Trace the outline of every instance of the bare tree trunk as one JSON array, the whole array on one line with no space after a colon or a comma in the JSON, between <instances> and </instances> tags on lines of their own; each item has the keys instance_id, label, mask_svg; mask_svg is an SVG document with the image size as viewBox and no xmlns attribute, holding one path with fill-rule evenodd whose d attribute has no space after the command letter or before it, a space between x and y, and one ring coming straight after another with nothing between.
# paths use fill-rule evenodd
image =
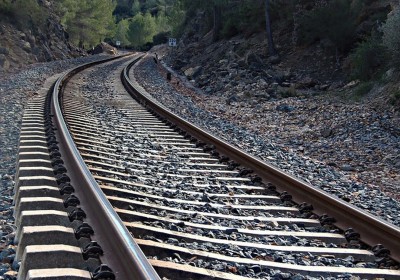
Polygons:
<instances>
[{"instance_id":1,"label":"bare tree trunk","mask_svg":"<svg viewBox=\"0 0 400 280\"><path fill-rule=\"evenodd\" d=\"M277 53L274 45L271 27L270 17L269 13L270 9L270 2L269 0L265 0L265 11L266 29L268 45L268 51L270 56L274 56L278 54Z\"/></svg>"},{"instance_id":2,"label":"bare tree trunk","mask_svg":"<svg viewBox=\"0 0 400 280\"><path fill-rule=\"evenodd\" d=\"M217 5L214 5L214 19L213 36L213 41L215 42L219 40L220 31L222 27L222 23L221 16L222 12L221 11L221 6Z\"/></svg>"}]
</instances>

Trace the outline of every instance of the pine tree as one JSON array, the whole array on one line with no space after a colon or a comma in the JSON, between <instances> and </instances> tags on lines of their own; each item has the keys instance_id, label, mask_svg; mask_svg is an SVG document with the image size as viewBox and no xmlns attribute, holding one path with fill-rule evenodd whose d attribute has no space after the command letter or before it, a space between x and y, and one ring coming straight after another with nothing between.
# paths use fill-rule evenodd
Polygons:
<instances>
[{"instance_id":1,"label":"pine tree","mask_svg":"<svg viewBox=\"0 0 400 280\"><path fill-rule=\"evenodd\" d=\"M100 42L108 36L112 36L114 31L115 25L112 13L115 8L115 3L111 0L63 0L61 3L61 10L63 15L62 22L70 36L70 40L75 44L77 44L81 47L89 48Z\"/></svg>"},{"instance_id":2,"label":"pine tree","mask_svg":"<svg viewBox=\"0 0 400 280\"><path fill-rule=\"evenodd\" d=\"M119 41L121 42L121 46L125 47L130 45L130 42L128 38L129 23L128 19L122 19L117 25L116 32L114 37L114 41Z\"/></svg>"},{"instance_id":3,"label":"pine tree","mask_svg":"<svg viewBox=\"0 0 400 280\"><path fill-rule=\"evenodd\" d=\"M156 27L155 18L151 16L152 15L148 12L144 15L140 13L134 16L129 26L128 37L133 46L141 46L147 43L152 42L153 37L156 32Z\"/></svg>"}]
</instances>

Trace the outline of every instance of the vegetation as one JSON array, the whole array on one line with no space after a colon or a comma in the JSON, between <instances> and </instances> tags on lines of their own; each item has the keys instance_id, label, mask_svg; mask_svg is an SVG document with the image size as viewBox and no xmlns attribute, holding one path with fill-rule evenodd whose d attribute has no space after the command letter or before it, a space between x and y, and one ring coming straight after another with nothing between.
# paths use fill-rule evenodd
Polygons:
<instances>
[{"instance_id":1,"label":"vegetation","mask_svg":"<svg viewBox=\"0 0 400 280\"><path fill-rule=\"evenodd\" d=\"M117 31L112 38L113 41L120 41L123 46L133 46L137 48L151 44L156 40L158 43L162 43L166 42L167 38L171 34L176 32L182 24L185 17L181 0L149 0L145 1L133 0L118 0L114 13L117 23Z\"/></svg>"},{"instance_id":2,"label":"vegetation","mask_svg":"<svg viewBox=\"0 0 400 280\"><path fill-rule=\"evenodd\" d=\"M248 36L257 32L263 31L265 23L264 14L263 1L257 1L246 0L239 2L235 5L231 5L228 9L223 9L225 10L224 17L224 22L222 32L223 37L228 38L238 34L244 34ZM250 17L252 19L262 19L249 21Z\"/></svg>"},{"instance_id":3,"label":"vegetation","mask_svg":"<svg viewBox=\"0 0 400 280\"><path fill-rule=\"evenodd\" d=\"M128 37L134 46L138 47L146 44L147 43L151 43L156 32L156 22L149 12L145 14L139 13L134 16L129 24Z\"/></svg>"},{"instance_id":4,"label":"vegetation","mask_svg":"<svg viewBox=\"0 0 400 280\"><path fill-rule=\"evenodd\" d=\"M20 29L26 28L30 28L33 26L43 27L48 17L47 11L41 8L36 0L0 0L0 19L6 19L11 22L14 22Z\"/></svg>"},{"instance_id":5,"label":"vegetation","mask_svg":"<svg viewBox=\"0 0 400 280\"><path fill-rule=\"evenodd\" d=\"M296 43L302 45L312 44L317 41L325 40L338 55L345 56L350 53L351 68L354 78L365 80L378 77L387 65L390 57L390 65L400 69L400 9L395 10L380 30L375 29L373 36L367 33L361 43L356 32L362 9L370 4L375 0L336 0L324 1L292 0L117 0L62 0L53 2L72 43L88 49L105 39L112 42L120 41L122 46L138 48L155 43L164 43L169 36L179 37L190 20L200 11L203 16L202 28L194 27L192 33L202 35L212 31L213 39L228 38L240 34L247 36L267 30L269 51L272 55L275 51L273 44L272 27L284 23L286 30L296 31ZM48 16L47 10L40 6L38 0L0 0L0 12L1 20L13 21L22 28L34 25L43 27ZM371 16L373 21L383 21L387 15L381 11Z\"/></svg>"},{"instance_id":6,"label":"vegetation","mask_svg":"<svg viewBox=\"0 0 400 280\"><path fill-rule=\"evenodd\" d=\"M379 74L384 70L388 60L387 49L382 45L381 38L376 33L368 38L357 46L350 56L352 70L352 74L353 78L358 79L365 81L375 78L379 78Z\"/></svg>"},{"instance_id":7,"label":"vegetation","mask_svg":"<svg viewBox=\"0 0 400 280\"><path fill-rule=\"evenodd\" d=\"M63 25L68 33L70 41L74 44L84 48L88 49L104 40L113 42L120 41L122 46L130 46L139 47L153 42L154 35L158 42L165 42L168 36L172 33L176 35L182 24L185 18L185 12L183 9L183 4L184 0L61 0L59 1L54 1L54 5ZM44 27L48 16L48 10L38 4L39 0L0 0L0 20L10 22L15 24L21 29L37 27Z\"/></svg>"},{"instance_id":8,"label":"vegetation","mask_svg":"<svg viewBox=\"0 0 400 280\"><path fill-rule=\"evenodd\" d=\"M392 58L391 64L398 69L400 69L400 31L399 33L400 27L400 8L399 8L393 12L392 16L389 17L386 22L382 27L383 35L383 42L384 46L388 49L391 55L391 60Z\"/></svg>"},{"instance_id":9,"label":"vegetation","mask_svg":"<svg viewBox=\"0 0 400 280\"><path fill-rule=\"evenodd\" d=\"M366 82L364 82L357 86L356 91L355 89L355 94L356 98L359 98L369 93L372 89L374 85L374 83L370 81Z\"/></svg>"},{"instance_id":10,"label":"vegetation","mask_svg":"<svg viewBox=\"0 0 400 280\"><path fill-rule=\"evenodd\" d=\"M70 36L70 40L75 44L81 47L91 47L100 42L105 38L114 34L115 25L112 13L116 6L113 0L60 0L57 5L62 16L62 22Z\"/></svg>"},{"instance_id":11,"label":"vegetation","mask_svg":"<svg viewBox=\"0 0 400 280\"><path fill-rule=\"evenodd\" d=\"M393 104L391 105L400 106L400 89L397 90L392 92L391 91L391 95L390 102Z\"/></svg>"},{"instance_id":12,"label":"vegetation","mask_svg":"<svg viewBox=\"0 0 400 280\"><path fill-rule=\"evenodd\" d=\"M335 51L344 53L348 51L354 42L358 16L361 10L361 1L333 0L314 8L304 14L300 21L299 31L301 35L300 43L306 44L310 44L318 40L328 39L333 44Z\"/></svg>"},{"instance_id":13,"label":"vegetation","mask_svg":"<svg viewBox=\"0 0 400 280\"><path fill-rule=\"evenodd\" d=\"M400 9L396 9L379 30L372 33L372 35L362 42L355 48L350 56L350 61L351 59L353 77L365 81L372 79L376 79L380 78L381 74L390 67L400 69L400 35L399 31L400 27Z\"/></svg>"},{"instance_id":14,"label":"vegetation","mask_svg":"<svg viewBox=\"0 0 400 280\"><path fill-rule=\"evenodd\" d=\"M231 37L240 33L249 36L265 29L265 4L271 2L271 16L274 21L281 16L281 8L286 7L284 8L285 12L288 6L292 6L293 0L272 0L268 1L262 0L216 0L206 1L192 0L194 1L187 0L183 2L183 6L189 17L192 17L197 9L201 9L205 11L207 16L206 19L209 29L214 28L213 32L225 38ZM221 24L216 24L219 20ZM216 17L220 17L220 19L216 19Z\"/></svg>"},{"instance_id":15,"label":"vegetation","mask_svg":"<svg viewBox=\"0 0 400 280\"><path fill-rule=\"evenodd\" d=\"M116 40L120 41L121 46L128 46L131 44L129 39L128 36L129 26L130 22L126 19L123 19L119 21L117 25L116 30L114 37Z\"/></svg>"}]
</instances>

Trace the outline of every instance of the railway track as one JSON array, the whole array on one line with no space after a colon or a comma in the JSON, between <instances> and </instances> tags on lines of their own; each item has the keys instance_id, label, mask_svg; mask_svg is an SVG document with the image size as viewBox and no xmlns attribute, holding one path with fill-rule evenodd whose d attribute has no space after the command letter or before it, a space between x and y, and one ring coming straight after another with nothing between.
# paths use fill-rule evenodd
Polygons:
<instances>
[{"instance_id":1,"label":"railway track","mask_svg":"<svg viewBox=\"0 0 400 280\"><path fill-rule=\"evenodd\" d=\"M306 184L214 137L171 113L159 102L151 98L130 75L141 56L137 56L104 62L103 76L109 79L120 76L126 91L119 82L90 82L98 70L91 64L76 68L59 79L52 93L46 97L40 96L30 104L24 118L21 136L15 214L18 225L18 245L17 258L22 260L19 279L43 279L36 275L53 275L54 279L222 279L302 279L322 277L326 279L349 279L352 275L362 278L400 279L400 271L397 262L400 258L400 230L389 224ZM59 256L68 256L68 261L53 261ZM126 66L121 74L121 65ZM38 259L47 260L43 264Z\"/></svg>"}]
</instances>

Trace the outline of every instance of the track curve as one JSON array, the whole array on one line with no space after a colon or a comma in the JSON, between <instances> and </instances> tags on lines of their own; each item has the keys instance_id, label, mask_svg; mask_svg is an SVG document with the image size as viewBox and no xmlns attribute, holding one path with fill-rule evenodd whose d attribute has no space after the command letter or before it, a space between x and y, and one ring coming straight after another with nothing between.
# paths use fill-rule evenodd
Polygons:
<instances>
[{"instance_id":1,"label":"track curve","mask_svg":"<svg viewBox=\"0 0 400 280\"><path fill-rule=\"evenodd\" d=\"M67 279L134 279L303 279L322 276L326 279L346 279L352 275L367 279L377 278L398 279L400 275L398 264L400 232L398 228L335 198L226 143L172 113L157 100L151 97L130 75L143 54L138 54L132 57L98 62L104 64L94 83L95 71L89 64L76 68L62 76L55 85L51 102L50 95L46 98L46 107L51 108L44 120L45 135L29 141L42 141L47 144L42 149L50 152L49 167L45 167L42 174L36 177L36 188L49 180L43 192L62 196L45 200L49 207L46 213L57 218L46 226L51 233L64 231L78 239L73 248L64 248L64 252L83 253L83 264L75 264ZM67 229L55 227L60 215L67 215L72 224L66 223ZM22 278L40 273L32 267L25 268ZM16 213L32 214L18 202ZM120 77L129 95L115 79ZM20 182L30 174L27 166ZM26 231L30 230L25 223L20 225ZM18 200L25 199L18 191ZM19 190L25 185L18 183ZM370 248L377 243L384 244ZM83 215L79 208L86 210Z\"/></svg>"}]
</instances>

